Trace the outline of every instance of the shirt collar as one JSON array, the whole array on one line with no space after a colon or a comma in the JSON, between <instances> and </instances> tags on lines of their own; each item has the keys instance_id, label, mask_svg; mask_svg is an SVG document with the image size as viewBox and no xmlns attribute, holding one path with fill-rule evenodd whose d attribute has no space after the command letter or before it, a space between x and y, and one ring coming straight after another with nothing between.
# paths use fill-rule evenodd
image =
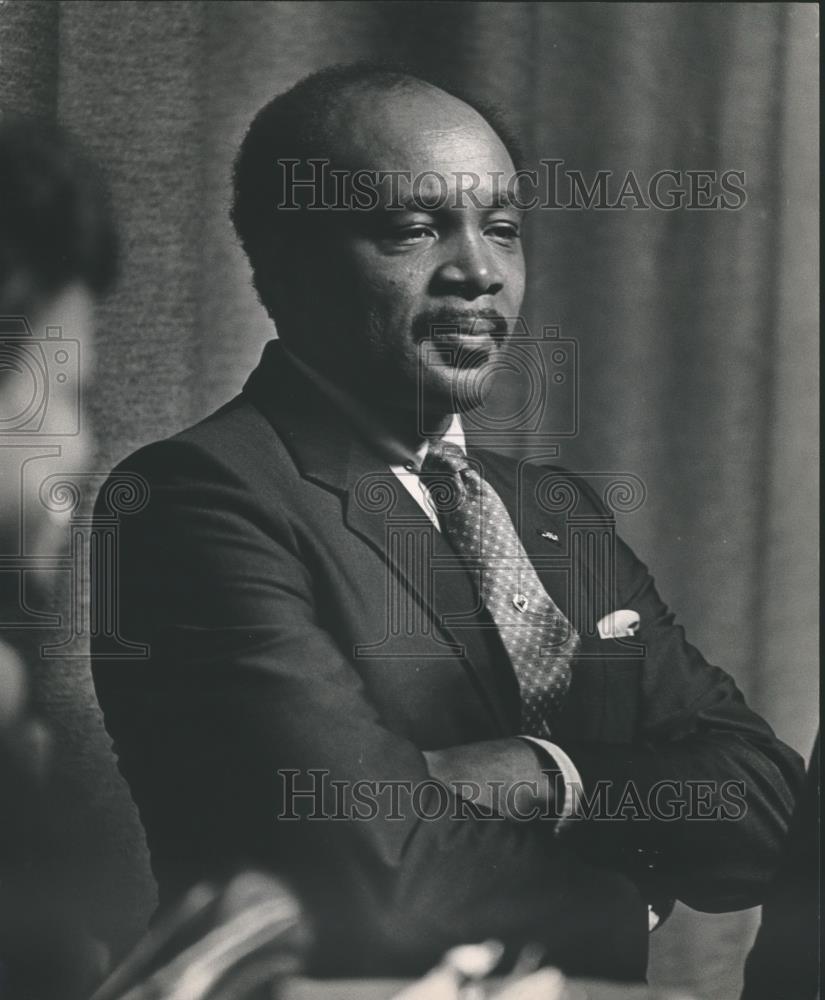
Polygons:
<instances>
[{"instance_id":1,"label":"shirt collar","mask_svg":"<svg viewBox=\"0 0 825 1000\"><path fill-rule=\"evenodd\" d=\"M466 440L461 420L458 414L454 413L451 418L451 423L439 440L459 447L462 452L466 454ZM416 451L413 457L400 464L403 469L408 472L419 472L428 451L430 445L429 441L424 441ZM396 463L391 466L396 469Z\"/></svg>"}]
</instances>

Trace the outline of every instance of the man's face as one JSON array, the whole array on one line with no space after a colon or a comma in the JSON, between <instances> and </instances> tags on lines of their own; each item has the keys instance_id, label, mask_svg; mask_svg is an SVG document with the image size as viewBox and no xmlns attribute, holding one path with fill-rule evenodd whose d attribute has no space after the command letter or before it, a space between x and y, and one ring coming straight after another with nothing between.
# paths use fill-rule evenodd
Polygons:
<instances>
[{"instance_id":1,"label":"man's face","mask_svg":"<svg viewBox=\"0 0 825 1000\"><path fill-rule=\"evenodd\" d=\"M298 284L301 306L289 346L340 384L388 411L414 412L422 400L430 415L473 408L494 372L524 295L524 272L520 213L506 201L507 184L515 168L502 142L482 118L462 102L432 87L350 97L338 108L332 125L335 161L351 170L402 172L382 183L378 209L325 213L324 237L315 240Z\"/></svg>"}]
</instances>

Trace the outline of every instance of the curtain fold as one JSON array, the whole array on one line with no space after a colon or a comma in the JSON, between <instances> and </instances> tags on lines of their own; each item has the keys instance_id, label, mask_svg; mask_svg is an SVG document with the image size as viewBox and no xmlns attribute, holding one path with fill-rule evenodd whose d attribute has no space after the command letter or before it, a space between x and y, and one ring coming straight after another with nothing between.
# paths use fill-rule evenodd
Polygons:
<instances>
[{"instance_id":1,"label":"curtain fold","mask_svg":"<svg viewBox=\"0 0 825 1000\"><path fill-rule=\"evenodd\" d=\"M580 434L563 444L557 461L577 469L633 472L647 485L645 506L620 521L620 530L654 571L661 592L706 657L729 670L782 737L807 755L817 723L817 502L817 8L803 4L728 4L256 2L8 1L0 3L0 109L56 117L76 133L103 164L111 180L123 235L123 275L117 291L100 309L99 377L90 401L99 439L101 472L135 448L206 414L238 390L273 329L254 295L228 220L230 166L244 129L259 106L308 72L330 63L378 57L459 83L507 111L532 158L557 159L591 183L600 170L613 171L612 192L630 171L643 186L658 171L744 171L747 202L738 210L539 210L528 223L528 323L533 332L552 324L579 345ZM77 794L102 815L94 864L109 892L113 938L124 943L140 929L154 900L140 827L113 764L84 663L69 661L43 668L43 699L66 748L61 761ZM680 910L652 940L651 981L687 986L714 998L737 997L741 966L756 914L707 916Z\"/></svg>"}]
</instances>

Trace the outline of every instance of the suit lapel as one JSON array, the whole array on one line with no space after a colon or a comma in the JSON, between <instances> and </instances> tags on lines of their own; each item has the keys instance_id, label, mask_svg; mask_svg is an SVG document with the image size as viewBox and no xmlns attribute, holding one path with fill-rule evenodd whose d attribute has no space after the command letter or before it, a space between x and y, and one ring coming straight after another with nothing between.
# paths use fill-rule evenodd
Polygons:
<instances>
[{"instance_id":1,"label":"suit lapel","mask_svg":"<svg viewBox=\"0 0 825 1000\"><path fill-rule=\"evenodd\" d=\"M513 721L506 677L494 657L498 651L497 636L470 619L464 627L447 623L476 604L472 583L450 548L384 461L363 442L355 429L312 383L292 366L276 341L267 345L261 363L243 388L279 432L303 477L341 496L345 526L380 555L388 572L388 595L396 583L423 608L421 623L427 629L434 621L444 638L433 634L432 654L460 659L472 683L502 733L512 732Z\"/></svg>"},{"instance_id":2,"label":"suit lapel","mask_svg":"<svg viewBox=\"0 0 825 1000\"><path fill-rule=\"evenodd\" d=\"M573 580L578 574L570 572L570 550L566 519L563 515L543 509L539 497L541 476L544 470L525 462L517 462L491 452L470 449L470 456L480 463L484 475L499 495L506 506L523 546L545 588L561 611L569 618L577 603Z\"/></svg>"},{"instance_id":3,"label":"suit lapel","mask_svg":"<svg viewBox=\"0 0 825 1000\"><path fill-rule=\"evenodd\" d=\"M582 504L582 488L569 473L527 462L519 463L516 473L515 463L489 452L485 454L488 477L507 506L525 549L549 594L583 638L597 636L596 621L617 607L613 567L615 559L615 522L609 514L601 513L591 504Z\"/></svg>"},{"instance_id":4,"label":"suit lapel","mask_svg":"<svg viewBox=\"0 0 825 1000\"><path fill-rule=\"evenodd\" d=\"M497 634L480 620L476 591L471 580L450 547L392 472L368 473L349 490L345 499L345 524L381 555L387 568L424 610L421 624L426 630L432 622L446 639L447 645L433 646L434 655L460 657L474 686L502 732L510 732L512 725L505 703L506 681L494 656L498 649ZM372 510L367 497L376 503Z\"/></svg>"}]
</instances>

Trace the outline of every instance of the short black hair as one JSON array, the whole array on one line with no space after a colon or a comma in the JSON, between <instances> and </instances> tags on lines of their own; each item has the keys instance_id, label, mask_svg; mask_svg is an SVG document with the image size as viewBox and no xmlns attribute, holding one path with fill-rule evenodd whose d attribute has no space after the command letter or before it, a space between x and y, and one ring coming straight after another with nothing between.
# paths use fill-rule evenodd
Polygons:
<instances>
[{"instance_id":1,"label":"short black hair","mask_svg":"<svg viewBox=\"0 0 825 1000\"><path fill-rule=\"evenodd\" d=\"M72 137L53 124L30 118L16 118L0 121L0 314L24 314L77 280L99 295L111 289L117 270L117 239L108 189L97 166L86 156Z\"/></svg>"},{"instance_id":2,"label":"short black hair","mask_svg":"<svg viewBox=\"0 0 825 1000\"><path fill-rule=\"evenodd\" d=\"M435 78L422 78L402 66L375 62L357 62L328 66L301 79L293 87L269 101L254 117L241 144L234 166L231 217L238 237L251 265L254 285L261 301L271 316L275 318L263 276L267 266L272 267L273 236L297 222L295 212L278 212L277 206L283 195L283 171L279 165L285 160L303 161L326 154L329 114L342 94L361 91L402 89L431 85L462 101L482 115L502 141L517 168L521 168L525 160L520 145L500 109Z\"/></svg>"}]
</instances>

